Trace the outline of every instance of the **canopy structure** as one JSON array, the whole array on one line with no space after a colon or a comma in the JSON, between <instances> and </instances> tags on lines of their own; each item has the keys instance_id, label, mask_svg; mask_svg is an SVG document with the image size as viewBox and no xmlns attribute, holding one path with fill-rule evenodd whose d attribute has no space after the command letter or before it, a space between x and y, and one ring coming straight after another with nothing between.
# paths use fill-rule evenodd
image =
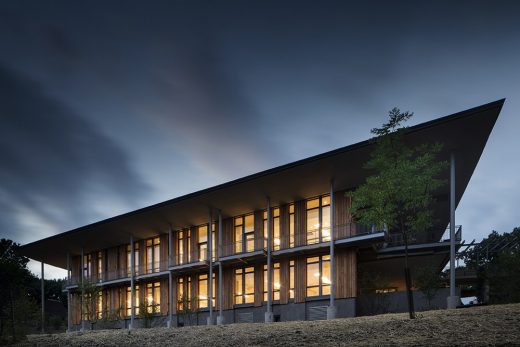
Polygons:
<instances>
[{"instance_id":1,"label":"canopy structure","mask_svg":"<svg viewBox=\"0 0 520 347\"><path fill-rule=\"evenodd\" d=\"M222 184L68 231L22 246L23 254L35 260L66 269L67 252L73 255L80 254L82 248L87 252L128 243L131 235L137 240L168 232L170 228L174 230L207 223L209 210L220 209L224 218L266 208L266 196L270 197L273 206L323 194L329 191L330 180L334 179L334 190L352 189L362 183L370 173L363 168L374 146L373 142L368 140L264 171ZM411 145L437 142L444 145L439 159L448 160L453 151L457 157L456 188L456 203L458 204L467 186L482 153L505 100L497 101L437 119L408 128L405 141ZM445 185L437 194L437 201L434 207L438 226L435 238L440 239L449 220L449 185ZM443 176L448 180L449 173L447 169Z\"/></svg>"}]
</instances>

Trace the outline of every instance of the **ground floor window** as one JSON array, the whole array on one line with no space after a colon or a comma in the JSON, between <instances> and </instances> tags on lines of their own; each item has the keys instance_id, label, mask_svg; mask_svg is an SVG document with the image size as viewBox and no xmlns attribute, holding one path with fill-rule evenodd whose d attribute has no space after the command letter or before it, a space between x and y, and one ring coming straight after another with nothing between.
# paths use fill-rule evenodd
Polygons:
<instances>
[{"instance_id":1,"label":"ground floor window","mask_svg":"<svg viewBox=\"0 0 520 347\"><path fill-rule=\"evenodd\" d=\"M99 320L103 318L103 292L101 291L98 292L96 299L96 318Z\"/></svg>"},{"instance_id":2,"label":"ground floor window","mask_svg":"<svg viewBox=\"0 0 520 347\"><path fill-rule=\"evenodd\" d=\"M254 267L243 268L235 269L235 286L234 290L235 304L239 304L254 303Z\"/></svg>"},{"instance_id":3,"label":"ground floor window","mask_svg":"<svg viewBox=\"0 0 520 347\"><path fill-rule=\"evenodd\" d=\"M194 303L192 304L193 299L191 293L191 276L186 276L182 277L177 277L177 310L182 311L187 310L193 307Z\"/></svg>"},{"instance_id":4,"label":"ground floor window","mask_svg":"<svg viewBox=\"0 0 520 347\"><path fill-rule=\"evenodd\" d=\"M209 294L208 296L209 288L209 283L208 279L209 275L207 274L200 274L198 280L198 308L209 308ZM215 279L215 275L213 272L212 295L212 306L215 307L216 305L215 300L216 286Z\"/></svg>"},{"instance_id":5,"label":"ground floor window","mask_svg":"<svg viewBox=\"0 0 520 347\"><path fill-rule=\"evenodd\" d=\"M131 286L128 286L126 292L126 316L131 316L132 301L131 298ZM134 294L135 296L134 301L135 315L139 315L139 307L140 303L139 296L139 285L137 285L133 287L135 292Z\"/></svg>"},{"instance_id":6,"label":"ground floor window","mask_svg":"<svg viewBox=\"0 0 520 347\"><path fill-rule=\"evenodd\" d=\"M147 282L145 295L146 299L146 308L148 313L159 313L160 311L160 282L154 282L150 283L148 283Z\"/></svg>"},{"instance_id":7,"label":"ground floor window","mask_svg":"<svg viewBox=\"0 0 520 347\"><path fill-rule=\"evenodd\" d=\"M291 260L289 264L289 297L290 299L294 299L295 291L294 292L295 286L295 275L294 277L295 261L293 260Z\"/></svg>"},{"instance_id":8,"label":"ground floor window","mask_svg":"<svg viewBox=\"0 0 520 347\"><path fill-rule=\"evenodd\" d=\"M280 279L280 263L275 263L273 264L272 275L272 301L276 301L280 300L280 290L281 286ZM267 272L267 265L264 265L264 284L263 289L264 299L263 299L266 303L267 299L267 290L268 286L267 281L268 277Z\"/></svg>"},{"instance_id":9,"label":"ground floor window","mask_svg":"<svg viewBox=\"0 0 520 347\"><path fill-rule=\"evenodd\" d=\"M322 255L324 256L312 257L307 258L306 289L306 296L309 297L326 295L330 295L330 255Z\"/></svg>"}]
</instances>

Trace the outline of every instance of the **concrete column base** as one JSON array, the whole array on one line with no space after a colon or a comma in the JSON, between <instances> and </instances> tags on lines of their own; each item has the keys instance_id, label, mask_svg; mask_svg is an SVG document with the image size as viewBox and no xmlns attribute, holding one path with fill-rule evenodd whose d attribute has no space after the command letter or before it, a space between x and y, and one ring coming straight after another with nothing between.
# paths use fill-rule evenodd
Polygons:
<instances>
[{"instance_id":1,"label":"concrete column base","mask_svg":"<svg viewBox=\"0 0 520 347\"><path fill-rule=\"evenodd\" d=\"M225 321L224 316L218 315L216 319L217 326L218 325L224 325L225 323Z\"/></svg>"},{"instance_id":2,"label":"concrete column base","mask_svg":"<svg viewBox=\"0 0 520 347\"><path fill-rule=\"evenodd\" d=\"M173 326L173 322L170 320L168 320L167 323L167 328L171 328Z\"/></svg>"},{"instance_id":3,"label":"concrete column base","mask_svg":"<svg viewBox=\"0 0 520 347\"><path fill-rule=\"evenodd\" d=\"M207 317L207 325L214 325L214 321L213 317Z\"/></svg>"},{"instance_id":4,"label":"concrete column base","mask_svg":"<svg viewBox=\"0 0 520 347\"><path fill-rule=\"evenodd\" d=\"M265 323L270 323L274 321L274 317L272 312L265 312Z\"/></svg>"},{"instance_id":5,"label":"concrete column base","mask_svg":"<svg viewBox=\"0 0 520 347\"><path fill-rule=\"evenodd\" d=\"M460 297L458 296L451 296L447 297L447 308L449 309L453 309L460 305Z\"/></svg>"},{"instance_id":6,"label":"concrete column base","mask_svg":"<svg viewBox=\"0 0 520 347\"><path fill-rule=\"evenodd\" d=\"M327 318L328 320L333 319L335 319L337 315L337 310L336 306L328 306L327 309Z\"/></svg>"}]
</instances>

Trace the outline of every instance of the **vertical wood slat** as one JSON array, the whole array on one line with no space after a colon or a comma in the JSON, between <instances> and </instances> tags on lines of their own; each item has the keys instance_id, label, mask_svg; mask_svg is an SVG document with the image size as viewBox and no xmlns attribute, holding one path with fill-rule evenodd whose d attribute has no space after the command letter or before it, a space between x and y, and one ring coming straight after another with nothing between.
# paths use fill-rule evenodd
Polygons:
<instances>
[{"instance_id":1,"label":"vertical wood slat","mask_svg":"<svg viewBox=\"0 0 520 347\"><path fill-rule=\"evenodd\" d=\"M109 280L116 279L117 277L117 273L119 268L118 259L118 247L114 247L107 250L107 270L106 279Z\"/></svg>"},{"instance_id":2,"label":"vertical wood slat","mask_svg":"<svg viewBox=\"0 0 520 347\"><path fill-rule=\"evenodd\" d=\"M188 234L190 231L190 229L188 228L183 230L183 238L182 242L183 252L182 263L184 264L188 262Z\"/></svg>"},{"instance_id":3,"label":"vertical wood slat","mask_svg":"<svg viewBox=\"0 0 520 347\"><path fill-rule=\"evenodd\" d=\"M262 306L263 298L263 291L264 279L263 264L256 264L254 267L254 305L257 307Z\"/></svg>"},{"instance_id":4,"label":"vertical wood slat","mask_svg":"<svg viewBox=\"0 0 520 347\"><path fill-rule=\"evenodd\" d=\"M91 271L90 276L91 276L88 280L92 282L97 282L97 253L99 253L95 251L90 253L91 257Z\"/></svg>"},{"instance_id":5,"label":"vertical wood slat","mask_svg":"<svg viewBox=\"0 0 520 347\"><path fill-rule=\"evenodd\" d=\"M73 256L71 260L71 280L74 282L78 282L80 278L81 274L81 259L80 261L81 256Z\"/></svg>"},{"instance_id":6,"label":"vertical wood slat","mask_svg":"<svg viewBox=\"0 0 520 347\"><path fill-rule=\"evenodd\" d=\"M178 276L174 275L172 275L172 296L173 300L172 309L172 314L176 314L177 312L177 305L180 298L178 297L177 286Z\"/></svg>"},{"instance_id":7,"label":"vertical wood slat","mask_svg":"<svg viewBox=\"0 0 520 347\"><path fill-rule=\"evenodd\" d=\"M355 249L338 249L335 253L335 265L334 277L335 283L335 295L337 299L357 297L357 258Z\"/></svg>"},{"instance_id":8,"label":"vertical wood slat","mask_svg":"<svg viewBox=\"0 0 520 347\"><path fill-rule=\"evenodd\" d=\"M146 262L146 244L145 240L140 240L138 241L139 245L139 274L143 274L146 273L146 267L147 269Z\"/></svg>"},{"instance_id":9,"label":"vertical wood slat","mask_svg":"<svg viewBox=\"0 0 520 347\"><path fill-rule=\"evenodd\" d=\"M169 302L169 282L168 278L164 279L163 277L160 282L160 311L161 315L166 315L168 314Z\"/></svg>"},{"instance_id":10,"label":"vertical wood slat","mask_svg":"<svg viewBox=\"0 0 520 347\"><path fill-rule=\"evenodd\" d=\"M290 244L289 225L289 208L287 204L280 206L280 235L281 241L280 248L283 249L289 248Z\"/></svg>"},{"instance_id":11,"label":"vertical wood slat","mask_svg":"<svg viewBox=\"0 0 520 347\"><path fill-rule=\"evenodd\" d=\"M228 218L223 220L223 229L222 227L223 235L222 239L223 247L223 256L227 256L233 254L234 250L233 244L234 240L233 219L234 218Z\"/></svg>"},{"instance_id":12,"label":"vertical wood slat","mask_svg":"<svg viewBox=\"0 0 520 347\"><path fill-rule=\"evenodd\" d=\"M130 264L127 264L127 246L126 244L119 247L118 246L119 260L118 262L120 267L119 268L117 274L118 277L127 277L128 271L129 266L130 268Z\"/></svg>"},{"instance_id":13,"label":"vertical wood slat","mask_svg":"<svg viewBox=\"0 0 520 347\"><path fill-rule=\"evenodd\" d=\"M290 276L289 269L289 259L282 259L280 262L280 286L281 284L280 291L280 304L287 304L289 299Z\"/></svg>"},{"instance_id":14,"label":"vertical wood slat","mask_svg":"<svg viewBox=\"0 0 520 347\"><path fill-rule=\"evenodd\" d=\"M300 303L305 301L306 291L306 258L303 256L299 256L295 258L295 294L294 303Z\"/></svg>"},{"instance_id":15,"label":"vertical wood slat","mask_svg":"<svg viewBox=\"0 0 520 347\"><path fill-rule=\"evenodd\" d=\"M352 219L349 210L351 206L351 199L345 196L346 191L339 191L334 193L334 221L335 229L334 234L336 239L340 239L355 235L354 225L351 225Z\"/></svg>"},{"instance_id":16,"label":"vertical wood slat","mask_svg":"<svg viewBox=\"0 0 520 347\"><path fill-rule=\"evenodd\" d=\"M223 300L223 309L232 309L234 302L234 269L230 267L223 267L223 271L222 275L223 281L223 288L222 292Z\"/></svg>"},{"instance_id":17,"label":"vertical wood slat","mask_svg":"<svg viewBox=\"0 0 520 347\"><path fill-rule=\"evenodd\" d=\"M263 210L259 210L254 212L254 235L255 239L254 244L254 248L255 250L259 250L263 249L264 243L264 239L263 241L264 236L264 234L267 238L266 231L262 230L264 229L263 222L263 215L264 211ZM242 245L245 247L248 245Z\"/></svg>"},{"instance_id":18,"label":"vertical wood slat","mask_svg":"<svg viewBox=\"0 0 520 347\"><path fill-rule=\"evenodd\" d=\"M199 261L197 260L201 257L200 256L198 252L198 231L197 227L192 227L190 228L191 232L191 240L190 238L191 243L190 248L191 246L191 253L190 257L192 262Z\"/></svg>"},{"instance_id":19,"label":"vertical wood slat","mask_svg":"<svg viewBox=\"0 0 520 347\"><path fill-rule=\"evenodd\" d=\"M294 205L295 207L295 246L302 246L306 244L306 200L296 201Z\"/></svg>"},{"instance_id":20,"label":"vertical wood slat","mask_svg":"<svg viewBox=\"0 0 520 347\"><path fill-rule=\"evenodd\" d=\"M166 271L168 268L168 250L169 244L168 246L169 241L168 234L161 234L160 237L160 271Z\"/></svg>"}]
</instances>

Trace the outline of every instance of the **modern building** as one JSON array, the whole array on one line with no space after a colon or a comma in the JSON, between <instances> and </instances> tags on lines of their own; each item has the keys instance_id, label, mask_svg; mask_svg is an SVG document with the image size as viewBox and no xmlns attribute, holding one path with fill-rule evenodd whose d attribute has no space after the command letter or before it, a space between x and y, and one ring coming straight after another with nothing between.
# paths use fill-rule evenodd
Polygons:
<instances>
[{"instance_id":1,"label":"modern building","mask_svg":"<svg viewBox=\"0 0 520 347\"><path fill-rule=\"evenodd\" d=\"M68 270L69 329L79 329L91 313L100 320L94 326L139 327L142 323L143 310L153 314L153 325L175 326L193 324L306 320L353 316L372 312L371 302L360 298L362 276L383 279L370 291L389 294L386 311L406 311L403 265L404 247L397 233L356 224L349 213L350 199L344 194L363 183L369 173L363 168L375 144L368 140L170 200L59 234L22 246L24 254L37 261L55 266ZM460 240L460 227L455 228L455 210L469 182L504 102L501 100L411 127L406 131L406 141L412 145L437 142L444 144L440 157L452 165L443 175L450 183L438 191L434 208L436 227L418 236L409 247L413 272L420 267L432 266L440 270L446 265ZM91 311L82 304L82 283L92 283L101 289ZM447 296L457 299L453 281L452 288L440 292L437 306L446 307ZM416 292L416 309L423 308L425 300ZM442 239L449 224L451 237L447 240Z\"/></svg>"}]
</instances>

